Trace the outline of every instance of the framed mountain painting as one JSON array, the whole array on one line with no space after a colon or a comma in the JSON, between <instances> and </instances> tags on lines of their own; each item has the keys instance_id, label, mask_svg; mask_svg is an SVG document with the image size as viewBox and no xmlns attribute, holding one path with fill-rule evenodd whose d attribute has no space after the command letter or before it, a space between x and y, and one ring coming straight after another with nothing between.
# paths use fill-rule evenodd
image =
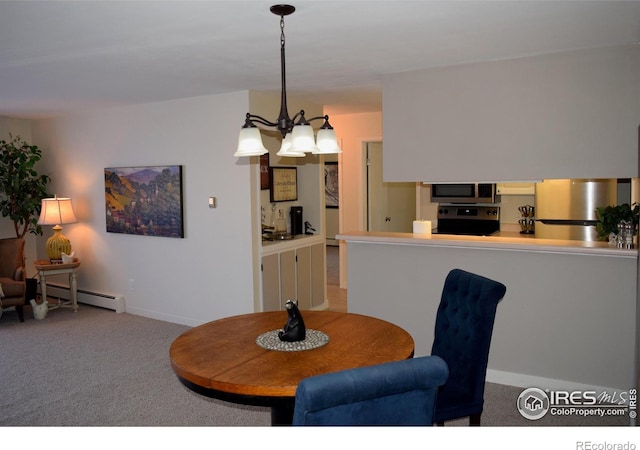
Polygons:
<instances>
[{"instance_id":1,"label":"framed mountain painting","mask_svg":"<svg viewBox=\"0 0 640 450\"><path fill-rule=\"evenodd\" d=\"M118 167L104 169L105 188L106 232L151 236L184 238L183 214L182 165L177 165L163 166Z\"/></svg>"}]
</instances>

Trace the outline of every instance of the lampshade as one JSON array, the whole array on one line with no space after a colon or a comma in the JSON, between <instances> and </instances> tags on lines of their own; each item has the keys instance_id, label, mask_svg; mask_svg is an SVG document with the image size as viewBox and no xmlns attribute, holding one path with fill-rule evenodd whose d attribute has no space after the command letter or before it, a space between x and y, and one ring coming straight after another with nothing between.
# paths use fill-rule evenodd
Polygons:
<instances>
[{"instance_id":1,"label":"lampshade","mask_svg":"<svg viewBox=\"0 0 640 450\"><path fill-rule=\"evenodd\" d=\"M40 216L38 222L41 225L53 225L54 234L47 240L46 246L47 254L51 261L57 261L61 259L62 253L71 254L71 245L69 239L62 235L61 231L62 229L61 224L77 223L77 219L74 213L71 200L70 198L58 198L57 195L53 198L42 199Z\"/></svg>"},{"instance_id":2,"label":"lampshade","mask_svg":"<svg viewBox=\"0 0 640 450\"><path fill-rule=\"evenodd\" d=\"M342 152L338 145L337 141L337 137L335 132L333 128L321 128L317 134L317 150L312 152L315 154L331 154L342 153Z\"/></svg>"},{"instance_id":3,"label":"lampshade","mask_svg":"<svg viewBox=\"0 0 640 450\"><path fill-rule=\"evenodd\" d=\"M292 144L292 133L288 132L282 142L281 147L277 154L278 156L291 157L304 157L306 153L302 152L293 151L291 150Z\"/></svg>"},{"instance_id":4,"label":"lampshade","mask_svg":"<svg viewBox=\"0 0 640 450\"><path fill-rule=\"evenodd\" d=\"M308 124L300 124L294 126L292 132L292 143L291 150L295 152L313 152L317 151L315 141L313 128Z\"/></svg>"},{"instance_id":5,"label":"lampshade","mask_svg":"<svg viewBox=\"0 0 640 450\"><path fill-rule=\"evenodd\" d=\"M268 151L264 146L262 142L260 131L257 127L243 127L240 132L237 149L234 155L235 157L252 156L259 156L268 153Z\"/></svg>"},{"instance_id":6,"label":"lampshade","mask_svg":"<svg viewBox=\"0 0 640 450\"><path fill-rule=\"evenodd\" d=\"M42 199L40 216L38 222L41 225L55 225L76 223L77 219L74 213L71 200L70 198L59 198L56 196L53 198L48 198Z\"/></svg>"}]
</instances>

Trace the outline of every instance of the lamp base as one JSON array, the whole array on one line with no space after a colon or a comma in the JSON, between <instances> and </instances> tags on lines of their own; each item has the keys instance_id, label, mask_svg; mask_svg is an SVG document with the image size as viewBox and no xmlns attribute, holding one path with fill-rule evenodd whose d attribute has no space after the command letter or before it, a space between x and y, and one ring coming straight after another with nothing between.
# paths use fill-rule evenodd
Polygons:
<instances>
[{"instance_id":1,"label":"lamp base","mask_svg":"<svg viewBox=\"0 0 640 450\"><path fill-rule=\"evenodd\" d=\"M59 224L53 227L54 232L52 236L47 240L46 245L46 249L47 255L51 262L60 262L62 258L62 253L71 254L71 244L69 239L61 233L62 228Z\"/></svg>"}]
</instances>

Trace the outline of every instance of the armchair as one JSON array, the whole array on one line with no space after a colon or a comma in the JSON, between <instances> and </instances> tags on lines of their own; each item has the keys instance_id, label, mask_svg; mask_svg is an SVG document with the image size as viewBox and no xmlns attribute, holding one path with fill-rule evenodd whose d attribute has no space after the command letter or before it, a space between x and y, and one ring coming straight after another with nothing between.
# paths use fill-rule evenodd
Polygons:
<instances>
[{"instance_id":1,"label":"armchair","mask_svg":"<svg viewBox=\"0 0 640 450\"><path fill-rule=\"evenodd\" d=\"M25 242L23 238L8 238L4 239L0 239L0 287L4 295L0 299L0 308L2 309L14 306L17 312L20 321L24 323L24 311L26 284L25 255Z\"/></svg>"},{"instance_id":2,"label":"armchair","mask_svg":"<svg viewBox=\"0 0 640 450\"><path fill-rule=\"evenodd\" d=\"M296 393L293 420L293 425L327 426L386 425L414 425L431 426L437 390L447 379L448 371L446 363L436 355L410 359L315 376L304 379L299 383Z\"/></svg>"}]
</instances>

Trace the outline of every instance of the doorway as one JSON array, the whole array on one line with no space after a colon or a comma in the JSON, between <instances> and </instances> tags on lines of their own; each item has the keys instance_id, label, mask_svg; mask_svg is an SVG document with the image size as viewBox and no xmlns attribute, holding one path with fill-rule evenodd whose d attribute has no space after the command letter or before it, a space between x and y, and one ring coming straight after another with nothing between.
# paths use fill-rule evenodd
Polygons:
<instances>
[{"instance_id":1,"label":"doorway","mask_svg":"<svg viewBox=\"0 0 640 450\"><path fill-rule=\"evenodd\" d=\"M412 182L383 182L383 142L365 142L364 157L366 184L366 188L364 205L365 209L366 231L387 232L413 232L413 222L416 216L416 185Z\"/></svg>"}]
</instances>

